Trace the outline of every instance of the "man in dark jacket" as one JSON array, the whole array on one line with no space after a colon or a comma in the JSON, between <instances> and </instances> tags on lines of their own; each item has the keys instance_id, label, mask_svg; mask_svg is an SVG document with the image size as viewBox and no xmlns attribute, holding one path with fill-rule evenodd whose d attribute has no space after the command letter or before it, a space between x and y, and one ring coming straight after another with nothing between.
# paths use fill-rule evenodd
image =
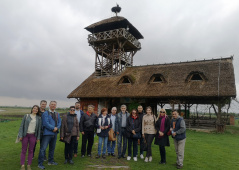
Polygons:
<instances>
[{"instance_id":1,"label":"man in dark jacket","mask_svg":"<svg viewBox=\"0 0 239 170\"><path fill-rule=\"evenodd\" d=\"M118 159L122 158L121 157L125 158L125 156L127 145L126 128L126 122L128 121L126 121L130 114L127 112L126 111L126 105L122 105L121 108L121 112L120 112L117 114L115 124L116 132L118 136L117 135L118 152ZM121 151L122 145L122 138L123 140L123 148Z\"/></svg>"},{"instance_id":2,"label":"man in dark jacket","mask_svg":"<svg viewBox=\"0 0 239 170\"><path fill-rule=\"evenodd\" d=\"M81 107L80 102L76 102L75 105L75 110L76 116L78 120L79 124L80 122L81 117L85 114L84 113L81 109L80 111L80 105ZM78 140L76 140L74 144L74 157L77 157L78 149Z\"/></svg>"},{"instance_id":3,"label":"man in dark jacket","mask_svg":"<svg viewBox=\"0 0 239 170\"><path fill-rule=\"evenodd\" d=\"M182 117L180 117L178 112L175 109L172 113L173 117L171 124L171 128L170 129L172 133L172 136L174 139L175 150L177 155L177 169L179 169L183 168L184 153L186 138L186 127L185 122Z\"/></svg>"},{"instance_id":4,"label":"man in dark jacket","mask_svg":"<svg viewBox=\"0 0 239 170\"><path fill-rule=\"evenodd\" d=\"M81 157L84 157L86 152L86 144L88 140L87 153L87 154L90 158L91 156L91 152L94 141L94 133L95 127L97 116L93 113L94 111L94 106L89 104L87 113L83 113L85 114L81 117L80 124L80 131L82 134L82 142L81 153Z\"/></svg>"},{"instance_id":5,"label":"man in dark jacket","mask_svg":"<svg viewBox=\"0 0 239 170\"><path fill-rule=\"evenodd\" d=\"M141 122L142 125L142 120L144 115L145 115L143 108L140 104L137 109L139 118ZM144 145L143 141L144 139L142 135L140 139L139 138L140 142L140 158L143 159L144 159L143 152L143 145ZM141 135L142 133L142 126L141 128Z\"/></svg>"}]
</instances>

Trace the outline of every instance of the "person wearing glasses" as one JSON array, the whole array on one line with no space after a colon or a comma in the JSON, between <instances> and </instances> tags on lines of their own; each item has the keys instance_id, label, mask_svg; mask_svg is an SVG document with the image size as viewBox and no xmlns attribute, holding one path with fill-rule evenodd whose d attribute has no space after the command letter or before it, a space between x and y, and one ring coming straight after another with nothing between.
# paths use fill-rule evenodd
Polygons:
<instances>
[{"instance_id":1,"label":"person wearing glasses","mask_svg":"<svg viewBox=\"0 0 239 170\"><path fill-rule=\"evenodd\" d=\"M146 139L147 145L147 149L146 153L145 162L152 162L152 150L151 145L155 136L156 132L155 126L156 118L152 111L152 109L149 105L146 109L146 115L143 116L142 125L142 134L145 139Z\"/></svg>"},{"instance_id":2,"label":"person wearing glasses","mask_svg":"<svg viewBox=\"0 0 239 170\"><path fill-rule=\"evenodd\" d=\"M70 112L69 112L65 115L62 118L62 123L60 135L61 140L65 142L65 151L64 149L65 156L65 160L64 164L66 164L68 161L70 164L74 164L74 162L72 160L74 145L79 139L79 125L77 117L75 111L75 106L71 106L70 108Z\"/></svg>"},{"instance_id":3,"label":"person wearing glasses","mask_svg":"<svg viewBox=\"0 0 239 170\"><path fill-rule=\"evenodd\" d=\"M169 139L167 133L170 129L170 120L168 116L166 114L166 110L162 108L158 117L158 120L156 122L155 127L157 131L155 138L155 144L158 145L159 145L160 154L161 158L160 164L166 164L166 155L165 146L170 146Z\"/></svg>"}]
</instances>

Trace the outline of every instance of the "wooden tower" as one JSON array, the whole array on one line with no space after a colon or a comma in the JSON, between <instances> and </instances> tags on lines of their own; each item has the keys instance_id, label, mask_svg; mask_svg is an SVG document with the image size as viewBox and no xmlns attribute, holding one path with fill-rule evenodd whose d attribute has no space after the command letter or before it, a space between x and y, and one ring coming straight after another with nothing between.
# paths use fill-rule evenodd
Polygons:
<instances>
[{"instance_id":1,"label":"wooden tower","mask_svg":"<svg viewBox=\"0 0 239 170\"><path fill-rule=\"evenodd\" d=\"M95 50L95 76L109 76L116 75L120 73L128 66L133 66L133 58L137 51L141 49L141 45L138 40L144 38L141 34L126 18L118 16L117 15L121 8L117 4L117 7L112 7L112 12L116 12L116 16L100 21L89 26L84 28L93 34L88 34L88 42L91 47Z\"/></svg>"}]
</instances>

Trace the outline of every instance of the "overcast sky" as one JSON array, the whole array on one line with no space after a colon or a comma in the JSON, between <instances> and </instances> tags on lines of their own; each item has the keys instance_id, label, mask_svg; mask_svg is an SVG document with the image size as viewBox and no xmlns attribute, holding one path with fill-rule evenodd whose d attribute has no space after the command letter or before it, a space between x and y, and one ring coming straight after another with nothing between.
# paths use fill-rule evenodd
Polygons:
<instances>
[{"instance_id":1,"label":"overcast sky","mask_svg":"<svg viewBox=\"0 0 239 170\"><path fill-rule=\"evenodd\" d=\"M79 85L90 75L94 72L94 50L88 45L87 38L89 32L84 29L88 25L115 15L111 11L111 7L115 6L117 2L122 8L120 15L128 19L141 33L145 38L141 40L142 48L134 57L134 65L154 64L205 59L234 56L234 65L237 90L239 86L239 70L238 66L239 62L239 0L233 0L149 0L119 0L115 1L111 0L23 0L0 0L0 102L0 106L9 105L31 106L38 103L42 99L59 101L58 107L68 106L76 101L73 99L66 99L67 95Z\"/></svg>"}]
</instances>

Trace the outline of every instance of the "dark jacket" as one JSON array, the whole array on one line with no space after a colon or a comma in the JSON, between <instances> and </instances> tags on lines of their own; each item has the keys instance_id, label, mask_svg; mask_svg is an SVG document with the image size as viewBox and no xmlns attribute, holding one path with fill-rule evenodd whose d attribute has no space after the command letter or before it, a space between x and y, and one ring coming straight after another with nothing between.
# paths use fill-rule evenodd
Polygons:
<instances>
[{"instance_id":1,"label":"dark jacket","mask_svg":"<svg viewBox=\"0 0 239 170\"><path fill-rule=\"evenodd\" d=\"M131 118L133 117L128 117L126 123L126 137L128 138L132 138L133 136L132 130L134 130L137 134L137 132L140 133L142 127L141 123L142 125L142 120L141 122L139 117L135 119Z\"/></svg>"},{"instance_id":2,"label":"dark jacket","mask_svg":"<svg viewBox=\"0 0 239 170\"><path fill-rule=\"evenodd\" d=\"M79 137L79 124L77 119L76 114L72 115L70 115L70 113L66 114L62 117L62 122L60 134L60 137L64 139L62 140L68 143L70 143L71 139L71 136L75 136ZM68 123L73 123L73 126L70 132L69 133L68 127ZM68 122L70 121L66 118L70 116L74 117L73 118L73 122Z\"/></svg>"},{"instance_id":3,"label":"dark jacket","mask_svg":"<svg viewBox=\"0 0 239 170\"><path fill-rule=\"evenodd\" d=\"M159 138L159 134L161 123L162 118L160 118L156 121L155 126L155 128L157 131L155 139L155 143L156 145L165 146L170 146L168 134L167 136L167 133L170 129L170 120L168 116L167 116L165 120L165 130L163 131L164 135L162 138Z\"/></svg>"},{"instance_id":4,"label":"dark jacket","mask_svg":"<svg viewBox=\"0 0 239 170\"><path fill-rule=\"evenodd\" d=\"M26 136L28 130L29 124L30 123L32 119L31 120L30 114L25 114L23 118L19 129L18 137L21 138ZM35 133L35 137L38 139L36 140L40 140L41 126L41 117L37 115L36 116L36 122Z\"/></svg>"},{"instance_id":5,"label":"dark jacket","mask_svg":"<svg viewBox=\"0 0 239 170\"><path fill-rule=\"evenodd\" d=\"M102 131L102 128L100 133L97 133L98 136L103 137L107 137L108 135L108 133L111 127L112 127L112 123L110 119L110 116L108 115L106 115L105 121L103 125L103 117L101 113L97 119L96 124L96 128L99 129L100 129L100 126L108 126L108 127L107 129L103 129Z\"/></svg>"},{"instance_id":6,"label":"dark jacket","mask_svg":"<svg viewBox=\"0 0 239 170\"><path fill-rule=\"evenodd\" d=\"M93 112L90 116L86 113L83 113L85 114L81 117L80 124L80 132L90 131L94 131L97 117Z\"/></svg>"},{"instance_id":7,"label":"dark jacket","mask_svg":"<svg viewBox=\"0 0 239 170\"><path fill-rule=\"evenodd\" d=\"M121 133L122 119L122 112L118 112L120 113L116 114L115 129L115 131ZM126 115L126 119L131 115L127 112L125 113Z\"/></svg>"},{"instance_id":8,"label":"dark jacket","mask_svg":"<svg viewBox=\"0 0 239 170\"><path fill-rule=\"evenodd\" d=\"M186 127L184 119L182 117L178 116L176 119L172 119L171 126L172 127L174 132L176 132L176 136L175 137L171 136L177 140L177 141L182 140L186 138ZM173 124L175 124L175 129L173 125Z\"/></svg>"}]
</instances>

